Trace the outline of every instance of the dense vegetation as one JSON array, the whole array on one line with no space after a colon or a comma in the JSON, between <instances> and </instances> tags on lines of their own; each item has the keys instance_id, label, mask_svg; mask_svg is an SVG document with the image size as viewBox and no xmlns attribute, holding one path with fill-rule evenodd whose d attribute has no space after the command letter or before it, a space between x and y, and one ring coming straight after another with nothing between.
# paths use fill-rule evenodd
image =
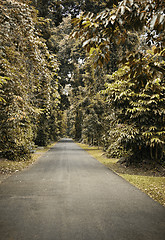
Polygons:
<instances>
[{"instance_id":1,"label":"dense vegetation","mask_svg":"<svg viewBox=\"0 0 165 240\"><path fill-rule=\"evenodd\" d=\"M165 15L165 4L161 1L144 1L128 0L126 1L116 1L118 3L96 14L88 13L83 14L72 21L76 25L72 35L82 41L83 47L87 50L88 54L85 62L81 68L84 72L81 76L84 85L79 89L76 104L72 109L78 109L76 113L74 126L75 132L75 138L83 139L89 143L94 144L102 144L109 155L114 157L125 156L125 160L128 163L152 160L152 162L163 162L164 158L165 122L164 96L165 90L164 78L165 68L165 43L164 39ZM82 122L77 125L77 121ZM90 58L93 62L89 63Z\"/></svg>"},{"instance_id":2,"label":"dense vegetation","mask_svg":"<svg viewBox=\"0 0 165 240\"><path fill-rule=\"evenodd\" d=\"M26 159L29 155L31 150L35 144L40 145L45 145L51 140L56 140L61 131L61 126L62 112L60 108L60 95L58 91L59 86L58 75L57 73L59 66L56 56L50 52L46 44L46 40L42 36L41 31L48 22L44 19L38 18L36 10L32 6L16 1L1 1L0 8L0 23L1 27L0 38L0 52L1 56L0 63L1 94L0 107L0 136L0 150L2 155L13 160L22 158Z\"/></svg>"},{"instance_id":3,"label":"dense vegetation","mask_svg":"<svg viewBox=\"0 0 165 240\"><path fill-rule=\"evenodd\" d=\"M83 141L89 144L103 146L109 157L123 157L127 163L136 163L142 160L163 163L165 156L164 146L165 136L164 100L165 86L164 82L165 64L165 6L163 1L123 0L88 1L76 0L44 1L46 0L20 1L1 0L0 5L0 22L1 26L0 39L0 123L0 150L2 155L10 159L26 158L29 154L34 145L47 145L51 140L55 140L64 134L66 129L68 135L79 141Z\"/></svg>"}]
</instances>

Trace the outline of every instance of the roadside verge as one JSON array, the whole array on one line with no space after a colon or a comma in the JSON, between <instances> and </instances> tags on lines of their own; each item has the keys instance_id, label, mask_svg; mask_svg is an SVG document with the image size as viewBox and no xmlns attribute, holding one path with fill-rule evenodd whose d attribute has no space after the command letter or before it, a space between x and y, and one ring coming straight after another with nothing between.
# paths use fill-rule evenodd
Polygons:
<instances>
[{"instance_id":1,"label":"roadside verge","mask_svg":"<svg viewBox=\"0 0 165 240\"><path fill-rule=\"evenodd\" d=\"M148 195L153 199L158 202L164 206L165 206L165 177L161 175L163 174L160 172L154 171L154 169L150 170L134 167L133 166L127 167L121 165L121 164L117 163L118 159L111 158L107 158L104 153L102 149L94 146L90 146L85 144L77 143L79 146L85 150L92 156L107 167L126 180L144 192Z\"/></svg>"},{"instance_id":2,"label":"roadside verge","mask_svg":"<svg viewBox=\"0 0 165 240\"><path fill-rule=\"evenodd\" d=\"M32 165L42 156L52 147L57 143L55 142L54 142L50 144L49 145L44 147L40 147L36 148L35 152L31 154L31 158L25 161L21 160L22 161L16 161L8 160L4 158L0 158L0 183L13 174L17 172L21 171L26 168Z\"/></svg>"}]
</instances>

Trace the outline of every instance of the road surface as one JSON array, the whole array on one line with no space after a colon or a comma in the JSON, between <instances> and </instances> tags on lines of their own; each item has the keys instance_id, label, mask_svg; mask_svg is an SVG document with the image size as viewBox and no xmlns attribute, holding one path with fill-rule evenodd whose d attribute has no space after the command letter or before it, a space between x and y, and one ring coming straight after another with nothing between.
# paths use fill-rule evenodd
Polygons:
<instances>
[{"instance_id":1,"label":"road surface","mask_svg":"<svg viewBox=\"0 0 165 240\"><path fill-rule=\"evenodd\" d=\"M152 200L146 195L108 169L92 157L69 139L63 139L46 153L38 162L28 169L14 175L9 178L0 184L0 239L3 240L165 240L165 208Z\"/></svg>"}]
</instances>

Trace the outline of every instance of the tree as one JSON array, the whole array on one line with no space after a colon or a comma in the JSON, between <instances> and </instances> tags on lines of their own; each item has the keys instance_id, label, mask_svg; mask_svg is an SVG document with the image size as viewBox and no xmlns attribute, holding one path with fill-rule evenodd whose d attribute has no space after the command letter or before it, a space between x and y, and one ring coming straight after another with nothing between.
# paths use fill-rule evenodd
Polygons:
<instances>
[{"instance_id":1,"label":"tree","mask_svg":"<svg viewBox=\"0 0 165 240\"><path fill-rule=\"evenodd\" d=\"M70 15L73 18L80 14L80 12L88 11L96 13L105 8L109 6L111 6L117 2L116 0L67 0L57 0L59 1L52 0L46 1L48 0L32 0L33 5L39 10L39 13L41 17L52 19L52 25L58 26L63 20L63 18L64 18Z\"/></svg>"},{"instance_id":2,"label":"tree","mask_svg":"<svg viewBox=\"0 0 165 240\"><path fill-rule=\"evenodd\" d=\"M120 44L124 44L128 37L131 31L142 31L143 27L145 27L149 45L152 41L159 46L157 50L164 48L164 30L163 32L165 21L164 12L164 3L157 0L154 0L152 5L150 1L127 0L125 1L118 1L119 4L111 8L107 8L101 12L96 15L92 13L88 12L73 20L75 27L73 33L73 37L81 37L83 45L86 49L91 55L96 56L95 60L100 66L104 62L109 61L109 56L111 52L111 45L114 44L118 45ZM123 60L127 61L127 58L123 59ZM129 56L130 50L127 55Z\"/></svg>"},{"instance_id":3,"label":"tree","mask_svg":"<svg viewBox=\"0 0 165 240\"><path fill-rule=\"evenodd\" d=\"M88 12L73 20L75 28L71 36L81 38L83 46L94 60L96 66L103 67L105 63L109 62L113 50L112 46L118 47L119 50L123 44L125 49L121 48L125 52L118 57L118 70L111 75L108 79L109 84L105 86L108 90L105 90L106 98L109 104L109 110L106 116L110 117L110 112L114 112L117 125L111 126L109 133L110 134L119 128L118 124L121 124L123 130L118 137L120 143L124 144L125 149L131 151L132 156L131 161L135 161L135 154L137 157L137 152L145 153L147 158L151 158L156 161L164 158L164 110L163 106L164 100L163 96L164 90L164 43L164 27L165 21L164 6L164 2L155 0L151 1L126 0L120 1L114 6L104 10L96 15ZM131 48L128 47L128 38L135 36L136 42L136 46L131 45ZM112 116L111 124L115 121ZM154 46L150 52L150 45ZM105 134L104 138L107 138Z\"/></svg>"},{"instance_id":4,"label":"tree","mask_svg":"<svg viewBox=\"0 0 165 240\"><path fill-rule=\"evenodd\" d=\"M57 74L58 64L54 56L50 54L43 38L39 37L39 29L36 29L37 24L40 24L37 17L37 13L35 9L25 4L21 1L17 2L5 1L1 1L0 7L1 11L0 19L1 27L0 39L1 49L1 60L0 75L3 82L0 87L2 98L3 99L0 103L0 132L1 136L0 143L0 149L5 157L13 160L20 159L25 159L29 156L31 148L32 148L38 136L40 127L39 123L45 113L47 121L54 113L49 105L54 102L58 102L59 96L57 91L57 87L53 89L54 85L58 85L56 74ZM47 125L42 126L46 129L50 128L49 121ZM50 132L48 132L49 138L50 140ZM55 108L58 112L58 107Z\"/></svg>"},{"instance_id":5,"label":"tree","mask_svg":"<svg viewBox=\"0 0 165 240\"><path fill-rule=\"evenodd\" d=\"M28 97L27 93L30 89L30 86L28 76L30 67L28 59L28 55L26 50L28 40L24 40L29 38L29 34L28 32L32 27L32 22L30 8L29 12L24 5L19 3L11 3L2 1L1 6L1 35L0 39L1 43L1 76L8 79L1 87L1 89L3 100L0 104L1 104L0 110L1 122L0 133L1 131L1 151L9 158L16 159L17 155L19 159L19 157L28 155L32 144L32 126L29 124L30 120L30 113L35 112L31 104L27 104L28 102ZM24 86L21 84L24 78ZM25 27L24 32L20 29ZM17 25L17 29L12 26ZM31 78L32 83L33 82L34 78ZM33 54L30 51L29 54ZM25 23L26 19L28 21Z\"/></svg>"},{"instance_id":6,"label":"tree","mask_svg":"<svg viewBox=\"0 0 165 240\"><path fill-rule=\"evenodd\" d=\"M108 95L107 98L108 102L116 111L117 120L123 125L124 132L121 135L121 142L123 142L127 148L132 149L134 156L134 160L138 152L145 156L148 154L149 157L156 161L163 159L164 133L164 99L164 88L165 90L164 82L164 78L163 74L159 72L151 71L149 65L151 64L153 55L155 57L153 47L153 51L148 51L148 54L146 58L137 58L135 62L135 58L131 67L127 66L121 68L111 76L110 75L111 83L107 84L107 88L104 92ZM135 65L139 70L139 72L134 71L134 75L132 75L133 67L135 68ZM160 67L162 62L158 61ZM127 125L127 131L125 131Z\"/></svg>"},{"instance_id":7,"label":"tree","mask_svg":"<svg viewBox=\"0 0 165 240\"><path fill-rule=\"evenodd\" d=\"M75 62L72 75L71 88L69 94L71 106L70 115L71 126L70 126L72 134L72 137L78 140L82 140L90 144L94 144L98 145L101 141L100 136L103 130L102 119L104 109L103 103L99 96L98 92L104 88L104 83L102 77L102 72L94 68L93 63L91 59L85 60L84 52L77 51L73 47L73 54L72 56ZM79 42L77 46L79 49ZM76 59L75 56L75 52L76 54Z\"/></svg>"}]
</instances>

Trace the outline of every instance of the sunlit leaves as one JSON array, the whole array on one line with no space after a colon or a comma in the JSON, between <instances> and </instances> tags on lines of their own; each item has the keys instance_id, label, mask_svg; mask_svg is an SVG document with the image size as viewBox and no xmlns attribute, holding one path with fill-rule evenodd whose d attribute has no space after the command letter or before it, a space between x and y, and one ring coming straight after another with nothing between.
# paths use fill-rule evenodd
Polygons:
<instances>
[{"instance_id":1,"label":"sunlit leaves","mask_svg":"<svg viewBox=\"0 0 165 240\"><path fill-rule=\"evenodd\" d=\"M134 134L131 135L126 133L124 136L121 132L121 139L125 146L130 145L130 149L133 149L133 152L136 153L138 145L143 147L144 152L144 147L152 149L148 153L149 157L157 161L163 158L163 147L165 144L165 134L164 128L165 124L164 113L165 115L164 105L165 101L164 94L165 90L164 77L164 62L160 60L163 51L155 56L153 52L154 52L154 47L152 51L148 52L148 54L137 58L135 56L130 58L130 62L127 63L107 78L112 82L106 85L106 90L102 92L107 95L106 99L113 109L116 110L116 115L118 120L129 128L133 126L138 130L138 135Z\"/></svg>"},{"instance_id":2,"label":"sunlit leaves","mask_svg":"<svg viewBox=\"0 0 165 240\"><path fill-rule=\"evenodd\" d=\"M108 45L109 47L109 55L110 53L110 46L112 43L117 44L125 44L126 40L128 36L128 31L141 31L145 27L147 30L146 35L147 33L148 42L150 45L151 41L158 45L161 50L164 45L164 35L163 31L165 28L165 22L164 3L162 2L158 4L156 0L151 4L150 0L144 1L128 0L124 0L119 3L119 6L115 6L111 9L106 9L96 15L88 13L83 15L78 18L73 20L73 24L75 25L75 29L72 34L73 37L80 37L86 50L90 52L91 48L99 48L98 55L98 59L95 58L95 60L99 65L103 65L106 60L105 53Z\"/></svg>"},{"instance_id":3,"label":"sunlit leaves","mask_svg":"<svg viewBox=\"0 0 165 240\"><path fill-rule=\"evenodd\" d=\"M1 137L0 142L0 150L4 155L6 157L13 160L21 159L25 159L29 156L30 150L33 146L36 138L38 129L40 128L39 121L41 116L48 121L43 124L44 128L46 128L48 123L50 129L50 123L48 120L53 115L57 116L57 111L58 106L54 107L54 102L58 102L59 97L57 92L58 84L56 77L58 66L55 56L50 54L43 38L38 36L39 29L35 28L40 25L42 19L40 19L40 23L37 24L37 12L31 7L20 2L6 0L8 1L1 1L0 8L0 22L1 26L0 39L0 52L1 56L0 61L0 72L1 76L0 81L0 93L2 97L0 103L0 133ZM48 130L48 137L50 140L50 133ZM57 120L55 119L52 124Z\"/></svg>"}]
</instances>

